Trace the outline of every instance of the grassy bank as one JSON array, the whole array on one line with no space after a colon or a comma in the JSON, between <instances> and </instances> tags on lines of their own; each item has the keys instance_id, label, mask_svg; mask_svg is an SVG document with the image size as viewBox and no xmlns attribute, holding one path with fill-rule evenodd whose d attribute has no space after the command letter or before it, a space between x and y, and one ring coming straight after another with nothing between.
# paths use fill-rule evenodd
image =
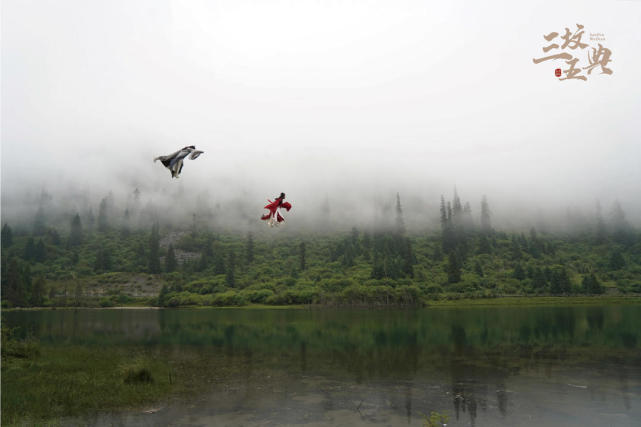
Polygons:
<instances>
[{"instance_id":1,"label":"grassy bank","mask_svg":"<svg viewBox=\"0 0 641 427\"><path fill-rule=\"evenodd\" d=\"M563 306L586 305L641 305L641 295L610 296L600 295L593 296L499 296L487 298L449 298L424 300L419 304L410 306L348 303L318 304L303 304L281 305L257 304L250 303L243 305L221 306L202 305L178 306L170 309L242 309L246 310L265 309L273 310L294 309L354 308L412 308L425 307L429 308L444 307L518 306ZM3 311L26 310L59 310L90 309L167 309L167 307L150 306L147 300L137 302L133 301L125 305L118 305L106 307L98 305L90 305L82 307L32 307L3 309Z\"/></svg>"},{"instance_id":2,"label":"grassy bank","mask_svg":"<svg viewBox=\"0 0 641 427\"><path fill-rule=\"evenodd\" d=\"M528 297L507 296L503 297L480 299L466 299L446 300L428 301L428 307L458 307L507 306L562 306L585 305L609 305L632 304L641 304L641 296L569 296L565 297L551 296Z\"/></svg>"},{"instance_id":3,"label":"grassy bank","mask_svg":"<svg viewBox=\"0 0 641 427\"><path fill-rule=\"evenodd\" d=\"M203 379L203 375L212 380L230 372L216 372L215 364L196 351L190 352L183 349L178 353L157 350L153 351L142 347L104 347L75 345L63 346L30 343L30 352L20 355L3 353L2 370L2 425L51 423L56 424L65 417L80 417L115 410L143 410L151 405L155 407L163 406L168 398L183 396L201 391L209 383Z\"/></svg>"}]
</instances>

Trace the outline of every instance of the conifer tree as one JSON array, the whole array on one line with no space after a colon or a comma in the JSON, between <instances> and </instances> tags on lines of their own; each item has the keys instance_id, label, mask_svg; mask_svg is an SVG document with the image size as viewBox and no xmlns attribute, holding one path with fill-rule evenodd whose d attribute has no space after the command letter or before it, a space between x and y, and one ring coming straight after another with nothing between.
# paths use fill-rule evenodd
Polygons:
<instances>
[{"instance_id":1,"label":"conifer tree","mask_svg":"<svg viewBox=\"0 0 641 427\"><path fill-rule=\"evenodd\" d=\"M454 251L449 254L448 259L448 264L447 268L448 280L449 283L458 283L461 279L461 269L458 254Z\"/></svg>"},{"instance_id":2,"label":"conifer tree","mask_svg":"<svg viewBox=\"0 0 641 427\"><path fill-rule=\"evenodd\" d=\"M458 196L456 188L454 190L454 195L452 209L452 216L455 222L460 222L461 218L462 210L462 205L459 196Z\"/></svg>"},{"instance_id":3,"label":"conifer tree","mask_svg":"<svg viewBox=\"0 0 641 427\"><path fill-rule=\"evenodd\" d=\"M218 248L215 253L214 258L214 274L225 274L226 269L225 266L223 255L220 249Z\"/></svg>"},{"instance_id":4,"label":"conifer tree","mask_svg":"<svg viewBox=\"0 0 641 427\"><path fill-rule=\"evenodd\" d=\"M301 242L299 246L300 266L300 270L303 271L306 269L306 246L305 242Z\"/></svg>"},{"instance_id":5,"label":"conifer tree","mask_svg":"<svg viewBox=\"0 0 641 427\"><path fill-rule=\"evenodd\" d=\"M404 235L405 231L406 231L400 199L400 195L401 194L397 193L396 198L396 233L399 235Z\"/></svg>"},{"instance_id":6,"label":"conifer tree","mask_svg":"<svg viewBox=\"0 0 641 427\"><path fill-rule=\"evenodd\" d=\"M620 250L614 250L611 255L609 262L609 266L610 270L618 270L623 268L626 264L625 260Z\"/></svg>"},{"instance_id":7,"label":"conifer tree","mask_svg":"<svg viewBox=\"0 0 641 427\"><path fill-rule=\"evenodd\" d=\"M167 295L169 292L169 290L166 284L163 284L163 285L159 293L158 298L157 305L161 307L167 306L166 305L167 301L166 300Z\"/></svg>"},{"instance_id":8,"label":"conifer tree","mask_svg":"<svg viewBox=\"0 0 641 427\"><path fill-rule=\"evenodd\" d=\"M39 239L37 243L35 244L34 255L33 259L37 262L44 262L46 258L46 249L44 243L42 239Z\"/></svg>"},{"instance_id":9,"label":"conifer tree","mask_svg":"<svg viewBox=\"0 0 641 427\"><path fill-rule=\"evenodd\" d=\"M24 301L23 289L21 285L21 274L18 262L15 258L10 258L8 265L6 278L2 292L2 298L5 299L15 306L22 306Z\"/></svg>"},{"instance_id":10,"label":"conifer tree","mask_svg":"<svg viewBox=\"0 0 641 427\"><path fill-rule=\"evenodd\" d=\"M33 232L34 235L41 235L45 233L46 229L46 220L43 206L41 204L37 211L34 219Z\"/></svg>"},{"instance_id":11,"label":"conifer tree","mask_svg":"<svg viewBox=\"0 0 641 427\"><path fill-rule=\"evenodd\" d=\"M23 258L29 261L33 261L35 258L36 253L35 244L33 237L29 237L29 238L26 245L24 250L24 254Z\"/></svg>"},{"instance_id":12,"label":"conifer tree","mask_svg":"<svg viewBox=\"0 0 641 427\"><path fill-rule=\"evenodd\" d=\"M246 258L247 264L251 264L253 262L254 258L254 243L253 236L251 232L249 232L247 237L246 252Z\"/></svg>"},{"instance_id":13,"label":"conifer tree","mask_svg":"<svg viewBox=\"0 0 641 427\"><path fill-rule=\"evenodd\" d=\"M599 244L604 243L607 239L607 231L605 223L602 214L601 203L597 200L596 205L596 232L595 230L596 238L596 242Z\"/></svg>"},{"instance_id":14,"label":"conifer tree","mask_svg":"<svg viewBox=\"0 0 641 427\"><path fill-rule=\"evenodd\" d=\"M165 259L165 270L169 273L175 271L177 266L177 261L175 256L175 252L172 244L169 244L167 255Z\"/></svg>"},{"instance_id":15,"label":"conifer tree","mask_svg":"<svg viewBox=\"0 0 641 427\"><path fill-rule=\"evenodd\" d=\"M8 248L12 245L13 241L13 233L11 227L6 223L5 223L2 228L1 235L1 242L2 248Z\"/></svg>"},{"instance_id":16,"label":"conifer tree","mask_svg":"<svg viewBox=\"0 0 641 427\"><path fill-rule=\"evenodd\" d=\"M486 196L483 194L481 205L481 230L485 233L489 233L492 231L490 218L491 214L487 200Z\"/></svg>"},{"instance_id":17,"label":"conifer tree","mask_svg":"<svg viewBox=\"0 0 641 427\"><path fill-rule=\"evenodd\" d=\"M547 281L545 275L541 269L537 268L534 273L532 284L532 286L535 290L540 291L544 291L547 286Z\"/></svg>"},{"instance_id":18,"label":"conifer tree","mask_svg":"<svg viewBox=\"0 0 641 427\"><path fill-rule=\"evenodd\" d=\"M90 208L86 215L86 223L87 229L91 231L94 229L95 221L95 217L93 213L93 209L91 208Z\"/></svg>"},{"instance_id":19,"label":"conifer tree","mask_svg":"<svg viewBox=\"0 0 641 427\"><path fill-rule=\"evenodd\" d=\"M613 237L617 242L625 244L629 243L631 239L630 227L625 217L625 214L619 202L617 201L613 204L612 217L612 223Z\"/></svg>"},{"instance_id":20,"label":"conifer tree","mask_svg":"<svg viewBox=\"0 0 641 427\"><path fill-rule=\"evenodd\" d=\"M108 213L108 202L106 197L101 200L99 207L98 220L98 231L102 232L106 232L109 228Z\"/></svg>"},{"instance_id":21,"label":"conifer tree","mask_svg":"<svg viewBox=\"0 0 641 427\"><path fill-rule=\"evenodd\" d=\"M488 239L485 234L484 234L479 237L479 246L478 253L481 254L488 254L491 252L491 248L490 243Z\"/></svg>"},{"instance_id":22,"label":"conifer tree","mask_svg":"<svg viewBox=\"0 0 641 427\"><path fill-rule=\"evenodd\" d=\"M385 267L381 256L379 252L375 248L373 256L373 266L371 276L374 279L381 279L386 277Z\"/></svg>"},{"instance_id":23,"label":"conifer tree","mask_svg":"<svg viewBox=\"0 0 641 427\"><path fill-rule=\"evenodd\" d=\"M148 266L149 272L153 274L157 274L161 272L159 254L160 244L159 229L159 225L156 221L152 226L151 234L149 242L149 251Z\"/></svg>"},{"instance_id":24,"label":"conifer tree","mask_svg":"<svg viewBox=\"0 0 641 427\"><path fill-rule=\"evenodd\" d=\"M594 274L589 275L584 277L582 283L583 291L587 294L600 294L604 292L604 291L600 283Z\"/></svg>"},{"instance_id":25,"label":"conifer tree","mask_svg":"<svg viewBox=\"0 0 641 427\"><path fill-rule=\"evenodd\" d=\"M525 273L520 263L517 263L515 268L514 270L513 277L521 281L525 279Z\"/></svg>"},{"instance_id":26,"label":"conifer tree","mask_svg":"<svg viewBox=\"0 0 641 427\"><path fill-rule=\"evenodd\" d=\"M235 268L235 257L234 252L235 251L231 250L228 255L226 270L226 275L225 279L227 286L231 287L235 287L235 276L234 272Z\"/></svg>"},{"instance_id":27,"label":"conifer tree","mask_svg":"<svg viewBox=\"0 0 641 427\"><path fill-rule=\"evenodd\" d=\"M80 306L82 302L83 290L83 288L81 282L77 282L74 291L74 305L76 306Z\"/></svg>"},{"instance_id":28,"label":"conifer tree","mask_svg":"<svg viewBox=\"0 0 641 427\"><path fill-rule=\"evenodd\" d=\"M442 231L444 232L447 226L447 219L448 219L446 207L445 202L443 195L441 195L440 204L440 222Z\"/></svg>"},{"instance_id":29,"label":"conifer tree","mask_svg":"<svg viewBox=\"0 0 641 427\"><path fill-rule=\"evenodd\" d=\"M82 226L80 217L77 212L76 215L72 218L71 223L71 229L69 239L69 246L71 247L79 245L82 243L83 237Z\"/></svg>"},{"instance_id":30,"label":"conifer tree","mask_svg":"<svg viewBox=\"0 0 641 427\"><path fill-rule=\"evenodd\" d=\"M480 263L478 260L476 260L474 265L474 269L476 274L481 277L484 277L484 272Z\"/></svg>"}]
</instances>

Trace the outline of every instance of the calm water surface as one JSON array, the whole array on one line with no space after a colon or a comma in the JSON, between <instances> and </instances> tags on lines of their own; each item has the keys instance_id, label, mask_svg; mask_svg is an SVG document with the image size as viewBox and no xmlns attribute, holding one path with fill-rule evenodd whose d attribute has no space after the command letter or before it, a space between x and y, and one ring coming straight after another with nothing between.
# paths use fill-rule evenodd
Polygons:
<instances>
[{"instance_id":1,"label":"calm water surface","mask_svg":"<svg viewBox=\"0 0 641 427\"><path fill-rule=\"evenodd\" d=\"M287 425L422 425L430 410L448 414L450 426L641 426L641 306L537 307L398 310L270 310L224 309L165 310L74 310L5 312L6 322L40 338L42 345L140 346L178 357L183 353L201 354L206 391L184 398L158 403L151 414L138 411L98 414L90 418L64 420L69 424L112 425L218 425L222 426Z\"/></svg>"}]
</instances>

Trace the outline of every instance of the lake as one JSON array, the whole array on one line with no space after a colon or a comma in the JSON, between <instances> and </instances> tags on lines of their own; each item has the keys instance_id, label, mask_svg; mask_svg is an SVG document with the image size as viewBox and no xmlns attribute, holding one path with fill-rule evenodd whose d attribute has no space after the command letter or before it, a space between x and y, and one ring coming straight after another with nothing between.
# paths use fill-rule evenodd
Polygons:
<instances>
[{"instance_id":1,"label":"lake","mask_svg":"<svg viewBox=\"0 0 641 427\"><path fill-rule=\"evenodd\" d=\"M148 407L63 420L63 424L114 425L275 425L410 425L421 426L432 411L449 415L449 426L641 426L641 305L614 306L429 308L412 310L320 309L99 309L16 311L2 313L8 326L20 326L20 334L36 336L43 346L69 346L142 348L173 363L188 354L199 356L190 363L200 363L203 371L193 379L196 391Z\"/></svg>"}]
</instances>

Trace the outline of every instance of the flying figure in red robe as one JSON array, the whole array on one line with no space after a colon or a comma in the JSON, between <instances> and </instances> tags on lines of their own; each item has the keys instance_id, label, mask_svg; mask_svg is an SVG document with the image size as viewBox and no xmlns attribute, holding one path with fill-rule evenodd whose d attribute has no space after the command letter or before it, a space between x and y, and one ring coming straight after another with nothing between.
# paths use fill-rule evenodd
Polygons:
<instances>
[{"instance_id":1,"label":"flying figure in red robe","mask_svg":"<svg viewBox=\"0 0 641 427\"><path fill-rule=\"evenodd\" d=\"M269 210L269 212L261 217L261 220L266 220L269 226L272 227L284 221L283 217L280 213L280 209L283 208L289 211L292 207L290 203L284 201L285 197L285 193L281 193L274 201L268 200L269 204L264 207L264 208Z\"/></svg>"}]
</instances>

